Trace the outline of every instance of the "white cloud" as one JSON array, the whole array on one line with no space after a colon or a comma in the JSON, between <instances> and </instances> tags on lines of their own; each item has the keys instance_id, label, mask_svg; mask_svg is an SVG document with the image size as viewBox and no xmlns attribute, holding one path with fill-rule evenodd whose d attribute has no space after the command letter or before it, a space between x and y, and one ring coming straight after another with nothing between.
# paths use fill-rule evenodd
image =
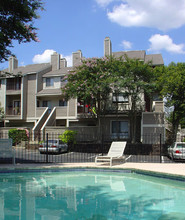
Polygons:
<instances>
[{"instance_id":1,"label":"white cloud","mask_svg":"<svg viewBox=\"0 0 185 220\"><path fill-rule=\"evenodd\" d=\"M108 18L113 22L117 23L122 26L127 27L149 27L156 28L160 30L167 30L175 28L179 28L185 24L185 0L177 0L179 1L171 0L122 0L122 4L114 6L113 10L107 12ZM100 0L95 0L100 2ZM104 1L102 0L102 5Z\"/></svg>"},{"instance_id":2,"label":"white cloud","mask_svg":"<svg viewBox=\"0 0 185 220\"><path fill-rule=\"evenodd\" d=\"M42 54L38 54L34 56L32 60L34 64L35 63L49 63L51 60L51 56L55 51L51 49L46 49ZM67 66L72 66L72 55L64 56L63 54L59 54L61 55L61 58L66 58L67 62Z\"/></svg>"},{"instance_id":3,"label":"white cloud","mask_svg":"<svg viewBox=\"0 0 185 220\"><path fill-rule=\"evenodd\" d=\"M123 45L123 48L127 50L127 49L131 49L132 47L132 43L128 41L124 40L123 40L121 44L122 47Z\"/></svg>"},{"instance_id":4,"label":"white cloud","mask_svg":"<svg viewBox=\"0 0 185 220\"><path fill-rule=\"evenodd\" d=\"M147 50L150 51L156 51L165 50L172 53L183 54L185 53L184 47L185 45L183 44L177 44L173 43L173 41L168 35L164 35L156 34L157 35L153 35L149 40L149 41L151 44L149 49Z\"/></svg>"},{"instance_id":5,"label":"white cloud","mask_svg":"<svg viewBox=\"0 0 185 220\"><path fill-rule=\"evenodd\" d=\"M51 49L49 49L45 50L42 54L38 54L33 57L33 60L32 58L33 63L46 63L50 62L51 56L55 51Z\"/></svg>"},{"instance_id":6,"label":"white cloud","mask_svg":"<svg viewBox=\"0 0 185 220\"><path fill-rule=\"evenodd\" d=\"M110 4L110 3L114 1L115 0L96 0L97 4L101 7L105 7Z\"/></svg>"}]
</instances>

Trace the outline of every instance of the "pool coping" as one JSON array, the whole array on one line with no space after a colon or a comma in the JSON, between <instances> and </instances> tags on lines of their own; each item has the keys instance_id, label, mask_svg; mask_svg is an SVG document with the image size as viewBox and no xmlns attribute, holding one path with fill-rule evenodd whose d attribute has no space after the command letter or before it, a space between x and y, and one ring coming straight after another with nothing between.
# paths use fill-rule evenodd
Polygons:
<instances>
[{"instance_id":1,"label":"pool coping","mask_svg":"<svg viewBox=\"0 0 185 220\"><path fill-rule=\"evenodd\" d=\"M140 164L130 164L130 167L128 163L127 162L127 166L123 165L113 166L114 167L104 166L96 166L92 164L51 164L25 164L7 165L3 165L5 166L0 165L0 173L8 173L29 172L58 172L63 170L68 171L66 170L81 171L79 170L88 171L109 172L113 172L134 173L163 178L180 181L185 181L185 174L181 174L171 173L173 172L177 169L179 169L179 167L184 168L184 172L185 170L185 164L179 166L175 166L175 167L174 171L172 170L170 173L164 169L167 167L161 164L143 164L146 166L144 166ZM154 168L157 166L157 168L161 167L161 172L157 169Z\"/></svg>"}]
</instances>

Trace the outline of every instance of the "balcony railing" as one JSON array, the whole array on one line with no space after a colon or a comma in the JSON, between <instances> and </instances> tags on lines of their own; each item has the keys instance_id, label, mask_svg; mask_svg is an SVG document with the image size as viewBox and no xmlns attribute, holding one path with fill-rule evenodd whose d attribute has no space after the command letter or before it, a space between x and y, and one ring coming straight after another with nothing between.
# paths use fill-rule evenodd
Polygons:
<instances>
[{"instance_id":1,"label":"balcony railing","mask_svg":"<svg viewBox=\"0 0 185 220\"><path fill-rule=\"evenodd\" d=\"M6 115L11 116L17 116L21 115L21 108L19 107L13 107L15 108L11 107L7 107L9 108L6 108Z\"/></svg>"},{"instance_id":2,"label":"balcony railing","mask_svg":"<svg viewBox=\"0 0 185 220\"><path fill-rule=\"evenodd\" d=\"M6 89L9 90L20 90L21 88L21 78L17 77L19 78L15 78L7 79L7 85Z\"/></svg>"},{"instance_id":3,"label":"balcony railing","mask_svg":"<svg viewBox=\"0 0 185 220\"><path fill-rule=\"evenodd\" d=\"M21 88L21 84L19 83L7 83L7 90L20 90Z\"/></svg>"}]
</instances>

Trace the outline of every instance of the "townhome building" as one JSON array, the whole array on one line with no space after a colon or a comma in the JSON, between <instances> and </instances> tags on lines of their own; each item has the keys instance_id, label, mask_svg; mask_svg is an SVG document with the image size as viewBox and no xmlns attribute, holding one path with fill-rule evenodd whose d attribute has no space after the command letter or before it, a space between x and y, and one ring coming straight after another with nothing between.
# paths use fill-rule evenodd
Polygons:
<instances>
[{"instance_id":1,"label":"townhome building","mask_svg":"<svg viewBox=\"0 0 185 220\"><path fill-rule=\"evenodd\" d=\"M1 72L0 79L0 102L5 112L4 130L13 127L24 127L33 132L35 139L37 133L46 131L55 132L62 132L68 128L76 130L81 134L91 134L92 137L97 135L99 125L96 116L90 113L88 106L84 106L79 103L77 99L66 100L62 93L61 88L64 82L63 78L73 70L73 68L81 63L82 53L80 50L72 53L72 67L67 67L67 62L65 58L61 58L59 53L54 52L51 56L50 63L35 64L24 66L18 66L18 60L14 57L9 57L9 67ZM105 136L113 138L118 137L124 139L130 139L130 120L128 112L130 108L130 101L129 97L125 97L121 92L116 98L113 92L107 102L106 115L100 120L104 127L103 131ZM143 138L145 134L150 134L157 133L165 135L164 118L164 103L157 95L151 99L144 94L141 94L142 102L140 104L142 108L141 114L137 118L137 135L139 140L147 142L147 140ZM111 56L118 57L126 55L130 58L141 60L145 62L152 61L153 67L164 64L161 54L153 54L147 55L145 51L128 51L112 52L111 38L107 37L104 40L104 56ZM114 110L117 106L117 111Z\"/></svg>"}]
</instances>

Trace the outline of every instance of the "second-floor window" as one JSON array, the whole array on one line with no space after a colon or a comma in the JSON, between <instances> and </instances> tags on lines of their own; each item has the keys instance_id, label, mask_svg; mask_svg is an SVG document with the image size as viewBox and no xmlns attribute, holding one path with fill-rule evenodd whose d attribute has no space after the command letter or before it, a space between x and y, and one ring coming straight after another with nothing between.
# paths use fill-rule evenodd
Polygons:
<instances>
[{"instance_id":1,"label":"second-floor window","mask_svg":"<svg viewBox=\"0 0 185 220\"><path fill-rule=\"evenodd\" d=\"M7 90L20 90L21 88L21 78L19 77L15 77L17 78L11 78L7 79Z\"/></svg>"},{"instance_id":2,"label":"second-floor window","mask_svg":"<svg viewBox=\"0 0 185 220\"><path fill-rule=\"evenodd\" d=\"M54 86L54 79L52 78L46 78L46 87L50 87Z\"/></svg>"},{"instance_id":3,"label":"second-floor window","mask_svg":"<svg viewBox=\"0 0 185 220\"><path fill-rule=\"evenodd\" d=\"M59 100L59 106L67 106L67 101L63 100Z\"/></svg>"},{"instance_id":4,"label":"second-floor window","mask_svg":"<svg viewBox=\"0 0 185 220\"><path fill-rule=\"evenodd\" d=\"M112 99L113 103L128 103L129 99L128 101L128 96L124 93L113 93L113 98Z\"/></svg>"}]
</instances>

